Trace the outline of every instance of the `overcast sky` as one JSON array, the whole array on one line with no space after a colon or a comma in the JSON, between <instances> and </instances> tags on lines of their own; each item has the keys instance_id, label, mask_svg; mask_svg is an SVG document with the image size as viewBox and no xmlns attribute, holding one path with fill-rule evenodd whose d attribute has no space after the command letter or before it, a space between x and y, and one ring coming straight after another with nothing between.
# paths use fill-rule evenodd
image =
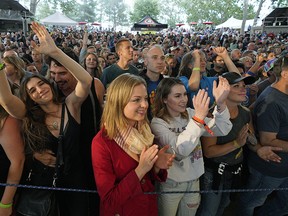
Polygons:
<instances>
[{"instance_id":1,"label":"overcast sky","mask_svg":"<svg viewBox=\"0 0 288 216\"><path fill-rule=\"evenodd\" d=\"M260 14L260 18L264 18L266 16L273 10L271 6L271 1L265 0L267 1L265 1ZM132 9L134 4L134 1L136 0L124 0L124 1L128 6L129 4L130 9ZM27 8L29 9L29 2L26 0L19 0L19 2ZM258 6L257 2L255 5L255 10L256 10ZM255 0L251 0L251 2L256 2L256 1ZM81 0L76 0L81 2L83 1Z\"/></svg>"}]
</instances>

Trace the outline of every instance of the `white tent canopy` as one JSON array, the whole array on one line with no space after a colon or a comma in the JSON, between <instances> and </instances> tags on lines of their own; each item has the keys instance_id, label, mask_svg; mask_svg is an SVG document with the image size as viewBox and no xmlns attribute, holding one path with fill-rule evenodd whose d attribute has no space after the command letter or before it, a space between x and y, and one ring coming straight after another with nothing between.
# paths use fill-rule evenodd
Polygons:
<instances>
[{"instance_id":1,"label":"white tent canopy","mask_svg":"<svg viewBox=\"0 0 288 216\"><path fill-rule=\"evenodd\" d=\"M223 23L216 26L216 29L223 28L242 29L241 28L242 24L242 20L237 19L232 16L228 20ZM250 25L252 28L254 20L252 19L249 20L246 20L245 26L245 30L247 30ZM257 20L257 25L259 25L258 22Z\"/></svg>"},{"instance_id":2,"label":"white tent canopy","mask_svg":"<svg viewBox=\"0 0 288 216\"><path fill-rule=\"evenodd\" d=\"M79 23L67 17L59 12L57 12L47 17L40 20L40 22L46 25L54 25L67 26L76 25Z\"/></svg>"},{"instance_id":3,"label":"white tent canopy","mask_svg":"<svg viewBox=\"0 0 288 216\"><path fill-rule=\"evenodd\" d=\"M235 28L239 28L239 24L240 24L240 28L241 28L242 20L239 20L233 17L231 17L223 23L216 26L216 29L223 28L228 28L226 27L237 29Z\"/></svg>"}]
</instances>

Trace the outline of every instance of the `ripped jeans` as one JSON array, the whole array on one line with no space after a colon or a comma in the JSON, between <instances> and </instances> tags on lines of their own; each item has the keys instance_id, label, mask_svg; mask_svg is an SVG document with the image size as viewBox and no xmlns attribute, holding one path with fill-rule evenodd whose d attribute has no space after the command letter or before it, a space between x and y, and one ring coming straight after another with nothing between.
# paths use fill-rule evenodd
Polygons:
<instances>
[{"instance_id":1,"label":"ripped jeans","mask_svg":"<svg viewBox=\"0 0 288 216\"><path fill-rule=\"evenodd\" d=\"M198 207L200 203L200 193L168 193L166 194L162 194L158 196L158 204L159 216L192 216L196 214ZM170 179L167 179L166 182L160 183L159 187L161 192L185 191L199 191L199 179L191 181L185 182L176 182Z\"/></svg>"}]
</instances>

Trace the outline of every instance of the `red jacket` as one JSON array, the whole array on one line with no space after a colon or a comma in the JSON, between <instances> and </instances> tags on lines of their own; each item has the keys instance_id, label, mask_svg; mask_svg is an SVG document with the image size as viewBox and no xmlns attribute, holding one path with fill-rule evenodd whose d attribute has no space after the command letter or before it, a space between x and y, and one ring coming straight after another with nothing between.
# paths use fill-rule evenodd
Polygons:
<instances>
[{"instance_id":1,"label":"red jacket","mask_svg":"<svg viewBox=\"0 0 288 216\"><path fill-rule=\"evenodd\" d=\"M94 138L92 142L92 164L98 192L101 198L100 211L100 216L110 216L114 215L127 216L145 216L149 215L154 216L158 216L157 203L157 194L144 194L144 192L154 192L155 190L153 182L155 180L161 181L166 180L167 174L166 170L161 170L157 177L151 170L140 182L135 172L135 169L139 163L129 156L115 141L108 138L105 134L104 129L101 129L97 135Z\"/></svg>"}]
</instances>

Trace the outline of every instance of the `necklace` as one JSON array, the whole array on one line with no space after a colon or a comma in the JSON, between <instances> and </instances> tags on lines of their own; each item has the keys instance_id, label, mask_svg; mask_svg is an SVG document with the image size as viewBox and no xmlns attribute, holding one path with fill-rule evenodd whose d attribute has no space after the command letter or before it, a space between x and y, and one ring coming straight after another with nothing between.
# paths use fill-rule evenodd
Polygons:
<instances>
[{"instance_id":1,"label":"necklace","mask_svg":"<svg viewBox=\"0 0 288 216\"><path fill-rule=\"evenodd\" d=\"M58 130L58 122L56 121L55 120L52 124L52 127L54 130Z\"/></svg>"}]
</instances>

